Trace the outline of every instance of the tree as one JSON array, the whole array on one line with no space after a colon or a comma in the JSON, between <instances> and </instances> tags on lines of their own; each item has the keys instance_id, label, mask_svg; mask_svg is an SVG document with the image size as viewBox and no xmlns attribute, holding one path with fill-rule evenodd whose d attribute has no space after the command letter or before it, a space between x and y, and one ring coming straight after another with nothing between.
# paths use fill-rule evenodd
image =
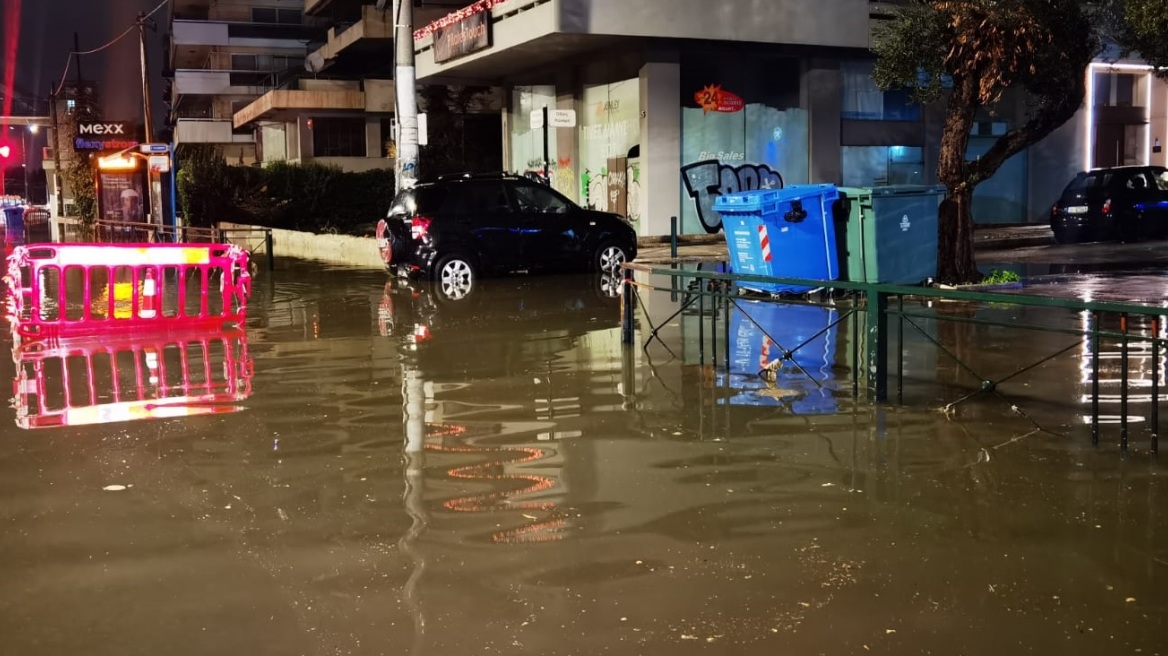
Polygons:
<instances>
[{"instance_id":1,"label":"tree","mask_svg":"<svg viewBox=\"0 0 1168 656\"><path fill-rule=\"evenodd\" d=\"M63 178L65 185L70 189L73 199L73 211L80 217L83 234L92 235L97 218L98 208L96 185L92 154L84 151L76 151L63 167ZM62 123L62 136L56 141L57 147L72 145L80 122L99 120L99 116L97 99L92 89L86 85L79 85L75 89L74 104ZM53 103L53 111L59 111L59 99Z\"/></svg>"},{"instance_id":2,"label":"tree","mask_svg":"<svg viewBox=\"0 0 1168 656\"><path fill-rule=\"evenodd\" d=\"M876 31L874 49L878 57L873 78L882 89L913 88L916 100L926 103L944 99L946 106L937 175L948 191L939 213L938 280L955 284L981 281L973 253L972 195L976 185L992 176L1007 159L1044 138L1075 115L1084 102L1086 69L1108 40L1119 44L1125 55L1137 50L1152 65L1168 60L1168 0L1105 0L1093 3L1075 0L913 0ZM970 134L979 111L992 111L1009 89L1025 93L1028 112L1022 122L998 138L984 155L973 161L966 159Z\"/></svg>"}]
</instances>

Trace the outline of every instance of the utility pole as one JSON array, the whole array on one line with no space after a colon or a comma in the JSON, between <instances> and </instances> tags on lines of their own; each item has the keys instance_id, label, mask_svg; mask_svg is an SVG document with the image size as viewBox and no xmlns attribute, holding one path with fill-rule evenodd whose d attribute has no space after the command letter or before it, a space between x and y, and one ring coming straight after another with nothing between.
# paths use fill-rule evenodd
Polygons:
<instances>
[{"instance_id":1,"label":"utility pole","mask_svg":"<svg viewBox=\"0 0 1168 656\"><path fill-rule=\"evenodd\" d=\"M143 99L145 134L145 143L153 143L152 119L146 40L145 32L147 20L146 13L139 11L137 19L137 25L139 34L140 48L141 79Z\"/></svg>"},{"instance_id":2,"label":"utility pole","mask_svg":"<svg viewBox=\"0 0 1168 656\"><path fill-rule=\"evenodd\" d=\"M397 140L397 156L395 164L395 186L397 190L413 187L417 180L419 151L418 116L413 30L413 0L394 0L395 94L395 115L398 128Z\"/></svg>"},{"instance_id":3,"label":"utility pole","mask_svg":"<svg viewBox=\"0 0 1168 656\"><path fill-rule=\"evenodd\" d=\"M52 135L52 150L54 166L54 186L56 198L56 209L58 218L64 215L63 191L60 150L62 141L59 123L58 110L58 101L60 90L54 90L51 79L49 84L50 94L50 104Z\"/></svg>"}]
</instances>

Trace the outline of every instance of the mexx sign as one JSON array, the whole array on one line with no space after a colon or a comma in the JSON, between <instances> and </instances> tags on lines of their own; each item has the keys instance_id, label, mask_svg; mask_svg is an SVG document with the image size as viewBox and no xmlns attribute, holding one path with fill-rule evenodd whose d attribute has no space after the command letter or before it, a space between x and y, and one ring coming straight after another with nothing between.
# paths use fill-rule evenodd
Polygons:
<instances>
[{"instance_id":1,"label":"mexx sign","mask_svg":"<svg viewBox=\"0 0 1168 656\"><path fill-rule=\"evenodd\" d=\"M123 122L108 123L90 122L82 122L78 124L78 134L82 135L101 136L124 136L128 134L128 124Z\"/></svg>"}]
</instances>

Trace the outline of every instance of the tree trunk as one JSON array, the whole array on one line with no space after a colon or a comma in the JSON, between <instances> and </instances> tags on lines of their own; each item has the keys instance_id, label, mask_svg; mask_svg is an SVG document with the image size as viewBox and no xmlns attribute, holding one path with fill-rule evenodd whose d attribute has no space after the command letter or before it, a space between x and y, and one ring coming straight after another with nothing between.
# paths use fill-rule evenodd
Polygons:
<instances>
[{"instance_id":1,"label":"tree trunk","mask_svg":"<svg viewBox=\"0 0 1168 656\"><path fill-rule=\"evenodd\" d=\"M973 246L972 187L964 186L955 191L950 191L949 195L941 204L939 210L938 243L938 281L947 284L979 283L983 278L982 274L977 270Z\"/></svg>"},{"instance_id":2,"label":"tree trunk","mask_svg":"<svg viewBox=\"0 0 1168 656\"><path fill-rule=\"evenodd\" d=\"M977 81L975 76L964 76L954 80L954 88L950 98L943 132L938 164L938 179L948 190L947 198L940 204L938 220L938 281L947 284L979 283L982 278L976 267L973 250L972 196L974 183L969 178L966 155L977 106Z\"/></svg>"}]
</instances>

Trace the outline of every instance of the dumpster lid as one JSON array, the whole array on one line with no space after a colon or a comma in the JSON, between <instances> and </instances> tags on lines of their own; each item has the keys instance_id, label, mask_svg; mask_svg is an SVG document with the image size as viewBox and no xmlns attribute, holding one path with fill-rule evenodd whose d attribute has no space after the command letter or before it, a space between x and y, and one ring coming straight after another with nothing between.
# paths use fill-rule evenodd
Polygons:
<instances>
[{"instance_id":1,"label":"dumpster lid","mask_svg":"<svg viewBox=\"0 0 1168 656\"><path fill-rule=\"evenodd\" d=\"M947 190L944 185L923 185L904 184L900 185L888 185L872 187L870 192L875 196L927 195L944 194Z\"/></svg>"}]
</instances>

